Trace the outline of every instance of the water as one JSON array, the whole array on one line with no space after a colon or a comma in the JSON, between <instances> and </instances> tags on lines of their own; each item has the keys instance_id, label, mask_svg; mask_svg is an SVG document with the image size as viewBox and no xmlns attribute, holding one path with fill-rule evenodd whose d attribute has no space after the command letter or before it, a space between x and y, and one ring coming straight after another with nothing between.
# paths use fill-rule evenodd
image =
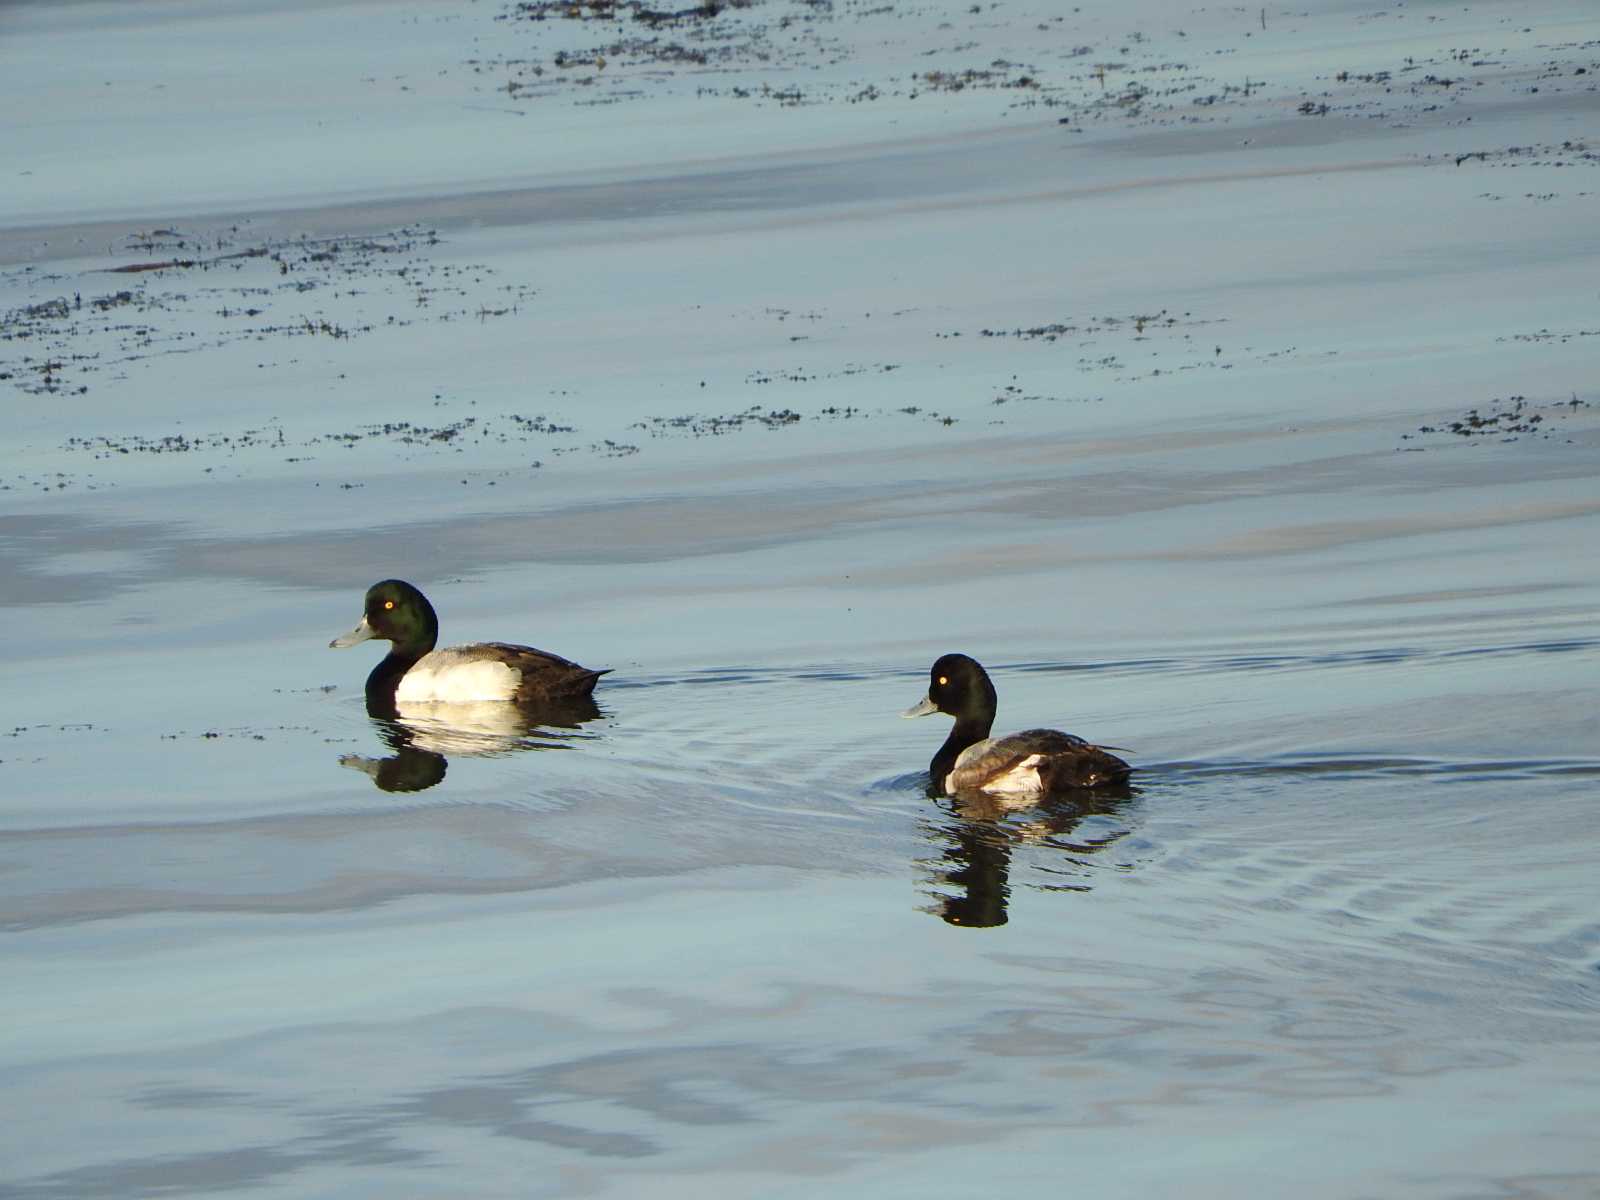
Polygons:
<instances>
[{"instance_id":1,"label":"water","mask_svg":"<svg viewBox=\"0 0 1600 1200\"><path fill-rule=\"evenodd\" d=\"M129 764L89 810L10 818L6 839L12 1045L8 1088L31 1099L10 1124L11 1160L34 1167L12 1195L452 1192L463 1178L487 1195L720 1188L799 1194L842 1184L899 1194L936 1169L962 1187L1039 1177L1066 1155L1131 1196L1184 1170L1269 1189L1312 1175L1316 1194L1474 1195L1519 1155L1518 1127L1573 1170L1572 1185L1535 1176L1536 1194L1582 1194L1600 971L1589 844L1600 759L1549 751L1594 720L1568 706L1594 668L1593 642L1418 653L995 664L1004 710L1038 712L1041 698L1078 691L1120 738L1160 720L1178 680L1207 714L1229 693L1246 714L1209 727L1222 744L1249 741L1258 709L1296 703L1334 749L1162 758L1157 740L1128 796L1000 814L923 796L930 722L894 722L896 705L921 687L923 670L740 666L618 681L602 690L602 716L569 735L486 756L454 753L436 787L394 794L338 764L342 752L383 753L382 735L359 710L359 683L282 700L299 718L262 736L181 737L114 759L139 736L71 727L15 738L41 775L66 756ZM1494 697L1545 736L1521 755L1503 738L1473 754L1444 748L1473 729L1470 697ZM1383 692L1404 677L1412 726L1374 706L1335 702ZM149 818L193 796L187 816Z\"/></svg>"},{"instance_id":2,"label":"water","mask_svg":"<svg viewBox=\"0 0 1600 1200\"><path fill-rule=\"evenodd\" d=\"M0 727L0 1197L908 1196L1084 1189L1110 1196L1591 1197L1600 1034L1596 519L1592 156L1593 16L1552 1L1518 17L1415 5L1386 16L1190 13L1181 36L1159 5L1040 32L1056 14L801 11L803 32L836 34L805 106L745 102L794 62L640 76L625 56L532 102L506 91L495 15L349 6L311 27L300 8L122 13L140 36L281 49L234 65L301 73L229 96L291 154L246 159L185 60L120 83L128 191L97 184L96 103L59 83L39 49L66 28L89 66L111 61L101 7L11 6L4 87L50 97L55 123L18 126L20 181L0 220L0 387L0 606L8 633ZM436 712L400 725L368 717L361 685L378 647L331 651L373 580L413 578L438 607L446 640L524 640L610 673L587 710L545 725ZM1004 730L1049 724L1124 748L1139 770L1126 791L1015 809L926 794L943 718L901 722L938 654L959 649L991 669ZM908 73L1026 61L1042 83L904 94ZM1134 104L1109 60L1170 89ZM194 255L207 265L113 275L110 267ZM547 135L540 165L508 128ZM355 66L390 44L390 76ZM1355 108L1302 114L1312 93Z\"/></svg>"}]
</instances>

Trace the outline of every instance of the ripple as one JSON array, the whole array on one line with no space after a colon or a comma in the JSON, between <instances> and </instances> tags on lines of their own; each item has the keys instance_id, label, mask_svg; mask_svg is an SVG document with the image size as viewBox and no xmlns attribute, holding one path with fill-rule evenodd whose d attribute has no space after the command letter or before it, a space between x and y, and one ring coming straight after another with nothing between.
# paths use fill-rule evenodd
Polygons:
<instances>
[{"instance_id":1,"label":"ripple","mask_svg":"<svg viewBox=\"0 0 1600 1200\"><path fill-rule=\"evenodd\" d=\"M1297 653L1220 653L1071 662L1057 661L1028 661L993 664L990 671L1053 674L1177 675L1312 671L1354 666L1386 666L1483 659L1587 653L1600 649L1600 637L1571 637L1463 647L1385 646Z\"/></svg>"},{"instance_id":2,"label":"ripple","mask_svg":"<svg viewBox=\"0 0 1600 1200\"><path fill-rule=\"evenodd\" d=\"M1343 753L1339 754L1299 754L1256 759L1231 758L1160 761L1139 765L1136 777L1148 783L1157 780L1179 783L1215 777L1244 779L1304 776L1341 776L1351 778L1430 778L1445 782L1459 779L1476 783L1549 777L1600 778L1600 758L1452 759L1373 754Z\"/></svg>"}]
</instances>

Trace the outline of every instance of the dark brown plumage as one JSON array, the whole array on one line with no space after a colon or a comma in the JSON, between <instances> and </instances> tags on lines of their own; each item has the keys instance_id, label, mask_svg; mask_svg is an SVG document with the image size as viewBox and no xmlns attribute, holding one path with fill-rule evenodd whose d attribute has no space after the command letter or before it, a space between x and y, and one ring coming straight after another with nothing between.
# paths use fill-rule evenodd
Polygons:
<instances>
[{"instance_id":1,"label":"dark brown plumage","mask_svg":"<svg viewBox=\"0 0 1600 1200\"><path fill-rule=\"evenodd\" d=\"M1002 795L1033 796L1119 784L1130 774L1131 766L1108 750L1076 736L1049 729L1036 729L990 739L998 701L992 681L979 663L965 654L946 654L933 663L927 697L902 715L912 717L942 712L955 717L955 726L930 763L930 777L936 789L943 792L984 791Z\"/></svg>"}]
</instances>

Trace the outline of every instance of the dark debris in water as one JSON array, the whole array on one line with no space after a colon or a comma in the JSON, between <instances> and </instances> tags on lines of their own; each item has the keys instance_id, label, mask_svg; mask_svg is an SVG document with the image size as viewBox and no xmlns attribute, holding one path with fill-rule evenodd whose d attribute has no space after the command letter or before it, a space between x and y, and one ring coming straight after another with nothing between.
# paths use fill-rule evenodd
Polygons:
<instances>
[{"instance_id":1,"label":"dark debris in water","mask_svg":"<svg viewBox=\"0 0 1600 1200\"><path fill-rule=\"evenodd\" d=\"M1530 166L1548 166L1565 167L1584 166L1593 167L1600 166L1600 152L1586 141L1569 139L1559 143L1540 143L1524 146L1510 146L1497 149L1429 157L1448 159L1458 166L1475 162L1486 166L1505 167Z\"/></svg>"},{"instance_id":2,"label":"dark debris in water","mask_svg":"<svg viewBox=\"0 0 1600 1200\"><path fill-rule=\"evenodd\" d=\"M5 731L0 731L0 736L16 739L30 739L39 735L55 733L87 733L100 734L104 732L104 728L88 722L28 725L16 725ZM46 761L46 757L36 757L24 759L0 757L0 766L8 765L16 765L23 762L36 763Z\"/></svg>"},{"instance_id":3,"label":"dark debris in water","mask_svg":"<svg viewBox=\"0 0 1600 1200\"><path fill-rule=\"evenodd\" d=\"M630 427L643 430L657 438L675 436L702 437L726 435L750 428L774 430L796 427L807 421L858 420L895 414L923 418L948 426L956 424L957 418L912 405L893 409L830 405L806 415L792 408L770 408L754 405L747 409L723 415L688 414L670 417L651 417Z\"/></svg>"},{"instance_id":4,"label":"dark debris in water","mask_svg":"<svg viewBox=\"0 0 1600 1200\"><path fill-rule=\"evenodd\" d=\"M867 374L883 375L899 369L899 364L884 363L874 364L856 364L852 363L834 371L810 371L800 368L755 371L746 376L745 382L749 384L765 385L777 382L794 383L803 383L852 377Z\"/></svg>"},{"instance_id":5,"label":"dark debris in water","mask_svg":"<svg viewBox=\"0 0 1600 1200\"><path fill-rule=\"evenodd\" d=\"M514 312L534 292L530 286L500 283L489 265L440 263L430 253L441 241L429 228L402 228L369 236L265 241L236 248L247 232L238 226L215 240L203 241L170 229L128 234L121 248L107 252L111 264L73 279L18 270L4 280L41 296L0 316L0 380L29 395L85 395L90 377L164 355L281 339L318 338L342 340L422 322L485 320ZM134 276L128 285L101 292L92 286L97 273ZM130 250L145 255L165 250L165 256L117 263Z\"/></svg>"},{"instance_id":6,"label":"dark debris in water","mask_svg":"<svg viewBox=\"0 0 1600 1200\"><path fill-rule=\"evenodd\" d=\"M1447 439L1460 440L1486 439L1506 443L1515 442L1524 438L1552 439L1564 437L1566 430L1560 427L1561 422L1591 408L1590 402L1581 399L1574 393L1568 401L1536 405L1520 394L1494 399L1482 408L1473 407L1457 418L1439 423L1419 426L1416 432L1401 435L1402 441ZM1406 448L1420 450L1425 447L1419 446Z\"/></svg>"},{"instance_id":7,"label":"dark debris in water","mask_svg":"<svg viewBox=\"0 0 1600 1200\"><path fill-rule=\"evenodd\" d=\"M968 68L956 71L934 70L925 72L916 78L921 87L931 90L956 92L972 88L1029 88L1038 89L1041 85L1035 75L1018 65L997 59L990 68Z\"/></svg>"},{"instance_id":8,"label":"dark debris in water","mask_svg":"<svg viewBox=\"0 0 1600 1200\"><path fill-rule=\"evenodd\" d=\"M290 436L278 422L225 432L71 436L61 448L101 461L132 461L143 457L200 456L201 460L265 454L291 465L317 462L319 450L350 451L364 445L383 445L419 454L466 453L484 447L537 443L553 458L583 453L606 458L629 457L640 453L640 445L608 436L589 441L575 440L576 427L540 414L505 413L472 415L438 423L398 420L360 425L353 428ZM750 429L780 430L810 423L864 420L869 418L910 417L946 426L956 425L960 418L918 405L872 407L831 404L813 409L757 405L724 414L693 413L650 417L629 426L654 438L724 436ZM33 477L0 478L0 492L27 485L50 493L85 483L90 489L106 485L95 476L55 472ZM1051 399L1008 386L994 403L1012 399ZM520 471L539 470L544 464L542 457L522 462ZM334 486L347 491L365 486L360 482L347 481ZM201 467L206 475L217 469L215 463ZM501 469L502 476L518 472ZM436 394L435 404L446 403Z\"/></svg>"},{"instance_id":9,"label":"dark debris in water","mask_svg":"<svg viewBox=\"0 0 1600 1200\"><path fill-rule=\"evenodd\" d=\"M268 733L315 733L320 732L313 726L276 726L263 731L246 728L240 729L208 729L196 732L181 730L160 734L160 740L167 741L190 739L211 741L224 740L243 740L261 742L268 741Z\"/></svg>"},{"instance_id":10,"label":"dark debris in water","mask_svg":"<svg viewBox=\"0 0 1600 1200\"><path fill-rule=\"evenodd\" d=\"M1240 361L1234 352L1225 356L1224 347L1209 338L1196 338L1195 329L1227 323L1226 317L1203 317L1187 311L1177 313L1164 309L1147 312L1085 316L1009 328L983 327L974 335L981 339L1069 347L1079 352L1075 365L1081 373L1110 377L1117 382L1152 379L1193 371L1232 370ZM1247 362L1265 364L1288 357L1304 357L1297 347L1266 350L1248 346L1240 348ZM933 334L937 339L960 339L964 332L958 330ZM1004 403L1015 396L1001 394L994 403Z\"/></svg>"},{"instance_id":11,"label":"dark debris in water","mask_svg":"<svg viewBox=\"0 0 1600 1200\"><path fill-rule=\"evenodd\" d=\"M450 447L459 450L470 444L509 444L573 433L574 426L555 423L542 415L532 417L511 413L493 417L468 416L438 425L402 420L368 424L345 431L331 432L290 440L281 426L273 425L227 433L108 436L68 437L63 448L86 453L97 459L121 456L252 450L296 450L328 445L350 448L367 441L426 448ZM286 463L309 461L303 456L285 458Z\"/></svg>"},{"instance_id":12,"label":"dark debris in water","mask_svg":"<svg viewBox=\"0 0 1600 1200\"><path fill-rule=\"evenodd\" d=\"M1291 111L1311 120L1373 121L1392 127L1429 120L1459 122L1461 109L1492 96L1594 93L1600 69L1591 43L1557 43L1541 63L1528 62L1526 48L1504 43L1412 56L1370 47L1377 60L1344 64L1309 88L1283 88L1240 69L1236 57L1257 33L1247 23L1193 37L1181 28L1165 39L1137 30L1088 42L1076 8L1041 15L1026 46L1027 62L994 54L992 5L974 4L959 13L875 0L711 0L691 5L657 5L641 0L516 0L494 16L504 33L489 39L504 51L465 63L510 113L524 113L537 104L604 105L654 100L674 94L705 105L748 104L783 112L805 107L877 103L990 105L997 115L1040 108L1065 112L1056 122L1072 134L1096 126L1176 128L1239 125ZM1577 141L1537 149L1556 167L1588 162L1588 144ZM1440 158L1492 163L1530 148L1512 147ZM859 63L856 47L899 49Z\"/></svg>"},{"instance_id":13,"label":"dark debris in water","mask_svg":"<svg viewBox=\"0 0 1600 1200\"><path fill-rule=\"evenodd\" d=\"M705 0L701 3L679 8L657 8L637 0L520 0L497 19L542 21L555 19L574 21L614 22L629 19L651 27L709 21L714 19L726 9L751 7L752 0Z\"/></svg>"},{"instance_id":14,"label":"dark debris in water","mask_svg":"<svg viewBox=\"0 0 1600 1200\"><path fill-rule=\"evenodd\" d=\"M775 429L799 423L802 419L801 414L791 409L764 409L757 404L743 411L722 415L703 416L698 414L669 417L651 417L630 427L645 430L657 437L676 434L698 437L723 435L749 426L759 426L769 429Z\"/></svg>"},{"instance_id":15,"label":"dark debris in water","mask_svg":"<svg viewBox=\"0 0 1600 1200\"><path fill-rule=\"evenodd\" d=\"M1026 328L980 330L978 336L986 338L1014 338L1020 340L1053 342L1066 337L1091 337L1108 333L1131 332L1136 337L1148 336L1182 327L1194 327L1214 323L1215 319L1201 319L1188 312L1173 314L1163 309L1153 313L1121 315L1094 316L1063 322L1054 322Z\"/></svg>"},{"instance_id":16,"label":"dark debris in water","mask_svg":"<svg viewBox=\"0 0 1600 1200\"><path fill-rule=\"evenodd\" d=\"M103 435L67 438L65 449L87 452L97 459L117 455L184 453L205 450L234 450L263 447L280 448L286 445L282 428L260 428L245 430L232 434L132 436L120 438Z\"/></svg>"},{"instance_id":17,"label":"dark debris in water","mask_svg":"<svg viewBox=\"0 0 1600 1200\"><path fill-rule=\"evenodd\" d=\"M955 56L980 44L970 37L949 51L916 51L903 71L809 78L820 67L851 62L857 45L883 42L899 30L909 43L954 26L941 15L891 3L844 4L826 0L711 0L697 5L659 7L635 0L518 0L498 14L520 43L504 56L467 61L472 71L498 80L493 89L518 106L563 98L576 106L652 99L672 89L679 71L693 78L691 95L704 103L737 102L787 109L830 104L868 104L882 100L993 92L1007 108L1072 107L1075 121L1135 118L1189 104L1204 85L1211 90L1211 102L1249 93L1200 72L1186 63L1165 60L1137 33L1094 62L1095 47L1059 37L1041 38L1038 61L1023 63L1001 57L959 62ZM968 34L984 26L983 5L974 5L963 17ZM1060 34L1067 17L1051 16L1038 26L1045 34ZM716 77L744 71L745 78L729 84Z\"/></svg>"}]
</instances>

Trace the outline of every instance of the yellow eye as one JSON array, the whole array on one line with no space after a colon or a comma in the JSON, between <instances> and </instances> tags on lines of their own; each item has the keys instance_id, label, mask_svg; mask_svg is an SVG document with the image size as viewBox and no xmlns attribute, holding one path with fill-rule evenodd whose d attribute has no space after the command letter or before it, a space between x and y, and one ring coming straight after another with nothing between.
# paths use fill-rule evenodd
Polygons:
<instances>
[{"instance_id":1,"label":"yellow eye","mask_svg":"<svg viewBox=\"0 0 1600 1200\"><path fill-rule=\"evenodd\" d=\"M943 686L948 684L948 678L944 676L940 676L938 679L938 684Z\"/></svg>"},{"instance_id":2,"label":"yellow eye","mask_svg":"<svg viewBox=\"0 0 1600 1200\"><path fill-rule=\"evenodd\" d=\"M386 600L383 607L387 610L392 610L395 606L395 602L392 600Z\"/></svg>"}]
</instances>

